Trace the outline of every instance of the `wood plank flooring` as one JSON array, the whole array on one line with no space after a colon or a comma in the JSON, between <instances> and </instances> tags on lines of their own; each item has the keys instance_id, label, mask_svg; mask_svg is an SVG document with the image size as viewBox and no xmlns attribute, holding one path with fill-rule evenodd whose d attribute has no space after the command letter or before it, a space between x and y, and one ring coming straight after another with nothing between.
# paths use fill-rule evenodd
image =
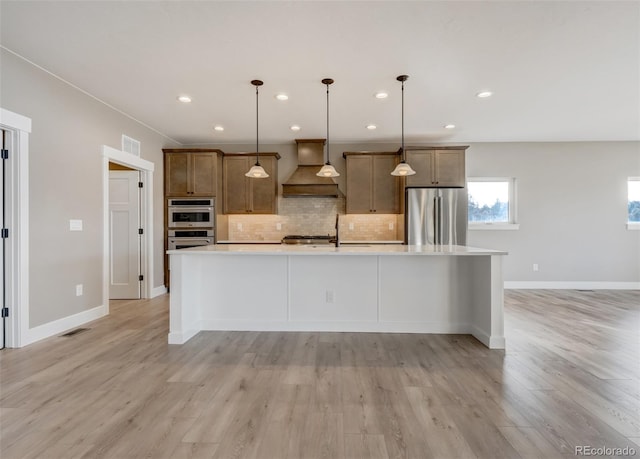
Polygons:
<instances>
[{"instance_id":1,"label":"wood plank flooring","mask_svg":"<svg viewBox=\"0 0 640 459\"><path fill-rule=\"evenodd\" d=\"M409 458L575 458L575 446L633 448L640 456L640 291L506 291L506 351L489 350L470 336L444 335L346 333L202 332L183 346L168 345L168 296L142 301L113 301L110 315L85 326L91 329L70 337L54 337L22 349L0 351L0 458L12 458Z\"/></svg>"}]
</instances>

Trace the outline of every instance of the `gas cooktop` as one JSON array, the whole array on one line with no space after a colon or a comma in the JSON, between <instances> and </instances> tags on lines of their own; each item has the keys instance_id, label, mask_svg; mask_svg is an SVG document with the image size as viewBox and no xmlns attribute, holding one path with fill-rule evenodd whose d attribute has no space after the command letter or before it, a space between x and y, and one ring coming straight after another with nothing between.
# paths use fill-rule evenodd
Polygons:
<instances>
[{"instance_id":1,"label":"gas cooktop","mask_svg":"<svg viewBox=\"0 0 640 459\"><path fill-rule=\"evenodd\" d=\"M287 244L328 244L332 242L332 237L328 235L287 235L282 239L282 243Z\"/></svg>"}]
</instances>

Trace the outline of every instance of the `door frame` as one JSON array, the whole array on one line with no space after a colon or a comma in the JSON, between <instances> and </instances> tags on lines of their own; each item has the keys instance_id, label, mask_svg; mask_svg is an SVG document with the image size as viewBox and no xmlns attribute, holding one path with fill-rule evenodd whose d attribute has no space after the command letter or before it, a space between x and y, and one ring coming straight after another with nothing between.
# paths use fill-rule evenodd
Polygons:
<instances>
[{"instance_id":1,"label":"door frame","mask_svg":"<svg viewBox=\"0 0 640 459\"><path fill-rule=\"evenodd\" d=\"M140 218L141 226L144 230L144 236L141 240L141 272L143 279L140 291L142 298L152 298L154 281L153 269L154 265L153 248L153 175L155 164L129 153L124 152L103 144L102 148L103 162L103 302L107 315L109 311L109 267L110 263L109 250L109 161L140 171L140 179L143 184L141 196Z\"/></svg>"},{"instance_id":2,"label":"door frame","mask_svg":"<svg viewBox=\"0 0 640 459\"><path fill-rule=\"evenodd\" d=\"M12 149L9 159L10 192L9 207L11 222L9 242L6 246L9 260L7 267L13 275L8 286L8 297L10 309L6 332L7 347L17 348L27 344L29 328L29 135L31 131L31 119L0 107L0 126L10 134Z\"/></svg>"}]
</instances>

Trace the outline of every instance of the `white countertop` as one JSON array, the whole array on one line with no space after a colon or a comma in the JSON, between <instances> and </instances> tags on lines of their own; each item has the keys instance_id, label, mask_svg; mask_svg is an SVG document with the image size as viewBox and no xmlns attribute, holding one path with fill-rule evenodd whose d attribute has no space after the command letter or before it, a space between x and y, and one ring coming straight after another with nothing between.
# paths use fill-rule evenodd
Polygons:
<instances>
[{"instance_id":1,"label":"white countertop","mask_svg":"<svg viewBox=\"0 0 640 459\"><path fill-rule=\"evenodd\" d=\"M401 240L376 240L372 241L364 240L346 240L341 242L342 245L355 244L371 244L369 245L378 244L401 244L404 242ZM253 240L241 241L219 240L216 244L282 244L281 240Z\"/></svg>"},{"instance_id":2,"label":"white countertop","mask_svg":"<svg viewBox=\"0 0 640 459\"><path fill-rule=\"evenodd\" d=\"M177 250L168 250L167 253L171 255L304 255L400 255L433 256L468 256L491 255L506 255L507 252L502 251L464 246L432 246L413 246L398 244L379 244L371 243L355 244L351 243L335 247L331 245L292 245L284 244L280 245L272 244L229 244L201 246Z\"/></svg>"}]
</instances>

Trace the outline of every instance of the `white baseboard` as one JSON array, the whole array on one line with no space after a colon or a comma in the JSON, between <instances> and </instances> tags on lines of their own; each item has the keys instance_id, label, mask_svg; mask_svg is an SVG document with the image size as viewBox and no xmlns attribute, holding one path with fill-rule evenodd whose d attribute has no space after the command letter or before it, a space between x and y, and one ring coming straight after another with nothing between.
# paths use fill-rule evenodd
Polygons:
<instances>
[{"instance_id":1,"label":"white baseboard","mask_svg":"<svg viewBox=\"0 0 640 459\"><path fill-rule=\"evenodd\" d=\"M640 282L603 282L581 281L504 281L504 289L557 289L580 290L640 290Z\"/></svg>"},{"instance_id":2,"label":"white baseboard","mask_svg":"<svg viewBox=\"0 0 640 459\"><path fill-rule=\"evenodd\" d=\"M470 334L471 325L465 323L427 322L411 322L345 321L295 321L277 320L273 321L265 320L235 320L213 319L202 319L199 329L209 331L282 331L305 332L363 332L386 333L416 333L439 334Z\"/></svg>"},{"instance_id":3,"label":"white baseboard","mask_svg":"<svg viewBox=\"0 0 640 459\"><path fill-rule=\"evenodd\" d=\"M163 285L158 287L152 288L151 293L151 299L156 297L167 293L167 289L166 286Z\"/></svg>"},{"instance_id":4,"label":"white baseboard","mask_svg":"<svg viewBox=\"0 0 640 459\"><path fill-rule=\"evenodd\" d=\"M27 330L27 334L24 344L25 346L61 333L107 315L108 309L104 304L91 309L35 327Z\"/></svg>"},{"instance_id":5,"label":"white baseboard","mask_svg":"<svg viewBox=\"0 0 640 459\"><path fill-rule=\"evenodd\" d=\"M199 333L200 329L190 329L183 332L170 332L168 335L168 344L183 344Z\"/></svg>"},{"instance_id":6,"label":"white baseboard","mask_svg":"<svg viewBox=\"0 0 640 459\"><path fill-rule=\"evenodd\" d=\"M472 326L472 331L471 333L475 338L486 346L491 349L505 349L506 342L504 336L491 336L476 326Z\"/></svg>"}]
</instances>

